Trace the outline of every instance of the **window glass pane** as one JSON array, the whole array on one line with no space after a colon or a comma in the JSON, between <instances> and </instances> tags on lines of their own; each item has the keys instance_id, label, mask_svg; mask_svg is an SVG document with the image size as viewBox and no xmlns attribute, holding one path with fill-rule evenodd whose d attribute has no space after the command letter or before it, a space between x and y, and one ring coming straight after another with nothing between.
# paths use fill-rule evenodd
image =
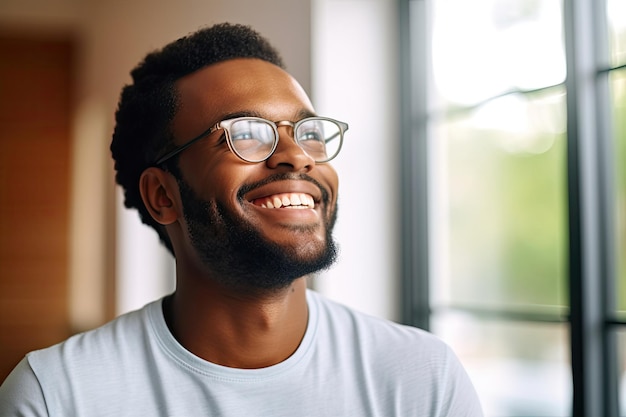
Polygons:
<instances>
[{"instance_id":1,"label":"window glass pane","mask_svg":"<svg viewBox=\"0 0 626 417\"><path fill-rule=\"evenodd\" d=\"M609 35L609 40L611 55L611 63L616 66L626 64L626 1L622 0L607 0L607 12Z\"/></svg>"},{"instance_id":2,"label":"window glass pane","mask_svg":"<svg viewBox=\"0 0 626 417\"><path fill-rule=\"evenodd\" d=\"M510 95L490 102L470 112L433 123L430 138L430 194L432 298L433 305L455 305L510 309L531 305L536 309L567 305L567 294L565 289L566 251L566 149L563 90L558 87L542 94Z\"/></svg>"},{"instance_id":3,"label":"window glass pane","mask_svg":"<svg viewBox=\"0 0 626 417\"><path fill-rule=\"evenodd\" d=\"M617 252L615 257L618 263L617 267L618 285L617 298L616 302L619 310L626 313L626 71L615 71L611 73L611 89L613 100L613 108L615 159L615 190L616 200L615 204L616 222L616 232Z\"/></svg>"},{"instance_id":4,"label":"window glass pane","mask_svg":"<svg viewBox=\"0 0 626 417\"><path fill-rule=\"evenodd\" d=\"M433 76L438 103L432 103L439 107L449 105L471 105L513 89L529 90L558 84L564 82L566 71L563 42L562 9L562 0L438 0L433 2L432 54Z\"/></svg>"},{"instance_id":5,"label":"window glass pane","mask_svg":"<svg viewBox=\"0 0 626 417\"><path fill-rule=\"evenodd\" d=\"M569 366L568 332L566 324L516 322L493 320L479 320L460 313L442 313L433 315L432 321L433 331L450 345L462 361L479 395L486 416L506 417L511 416L537 416L546 417L571 415L571 372Z\"/></svg>"}]
</instances>

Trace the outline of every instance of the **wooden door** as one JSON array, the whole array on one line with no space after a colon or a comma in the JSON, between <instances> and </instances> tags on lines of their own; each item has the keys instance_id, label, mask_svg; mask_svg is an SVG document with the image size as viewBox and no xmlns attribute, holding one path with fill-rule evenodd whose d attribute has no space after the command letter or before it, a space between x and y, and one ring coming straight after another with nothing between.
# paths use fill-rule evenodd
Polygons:
<instances>
[{"instance_id":1,"label":"wooden door","mask_svg":"<svg viewBox=\"0 0 626 417\"><path fill-rule=\"evenodd\" d=\"M69 336L68 311L68 241L72 95L74 47L69 37L58 39L0 33L0 382L27 352L59 342Z\"/></svg>"}]
</instances>

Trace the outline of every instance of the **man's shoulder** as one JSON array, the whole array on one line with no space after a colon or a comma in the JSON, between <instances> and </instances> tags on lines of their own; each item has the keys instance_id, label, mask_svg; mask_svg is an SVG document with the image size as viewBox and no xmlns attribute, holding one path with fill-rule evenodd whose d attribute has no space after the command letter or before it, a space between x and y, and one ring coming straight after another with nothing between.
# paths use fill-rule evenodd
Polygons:
<instances>
[{"instance_id":1,"label":"man's shoulder","mask_svg":"<svg viewBox=\"0 0 626 417\"><path fill-rule=\"evenodd\" d=\"M87 364L105 364L107 360L122 361L135 350L138 344L144 343L150 332L150 310L154 309L159 302L155 301L138 310L121 315L109 322L99 327L76 334L64 341L55 345L28 353L26 357L36 374L55 367L66 368L79 368Z\"/></svg>"},{"instance_id":2,"label":"man's shoulder","mask_svg":"<svg viewBox=\"0 0 626 417\"><path fill-rule=\"evenodd\" d=\"M387 352L391 350L415 352L417 350L426 353L447 355L448 346L436 336L425 330L368 314L330 299L318 293L311 292L309 296L318 305L320 322L327 327L330 331L346 335L350 334L354 341L358 343L366 343L371 346L382 346Z\"/></svg>"},{"instance_id":3,"label":"man's shoulder","mask_svg":"<svg viewBox=\"0 0 626 417\"><path fill-rule=\"evenodd\" d=\"M166 327L161 315L159 319L161 304L158 300L138 310L120 316L97 328L77 334L58 344L47 348L30 352L11 373L0 391L0 400L11 398L14 402L6 406L23 407L26 401L40 408L44 407L55 415L82 415L78 410L87 404L90 411L84 415L93 415L93 410L120 406L110 398L137 398L136 391L150 381L150 372L154 367L154 355L159 351L157 334L159 326ZM15 392L28 390L28 395L15 398Z\"/></svg>"},{"instance_id":4,"label":"man's shoulder","mask_svg":"<svg viewBox=\"0 0 626 417\"><path fill-rule=\"evenodd\" d=\"M458 373L460 366L455 354L446 343L435 335L424 330L367 314L328 299L320 295L313 295L312 299L317 301L319 312L319 336L317 340L322 352L320 356L322 363L330 362L337 369L343 369L346 374L361 373L377 377L370 380L366 378L361 382L378 387L383 386L403 387L426 386L444 386L448 380L459 378Z\"/></svg>"}]
</instances>

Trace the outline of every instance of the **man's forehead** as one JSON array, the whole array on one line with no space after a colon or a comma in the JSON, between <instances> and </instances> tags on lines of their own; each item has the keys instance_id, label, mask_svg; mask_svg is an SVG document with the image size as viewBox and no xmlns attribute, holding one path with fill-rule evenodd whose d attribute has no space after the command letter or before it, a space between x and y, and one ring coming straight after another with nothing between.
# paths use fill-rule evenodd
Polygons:
<instances>
[{"instance_id":1,"label":"man's forehead","mask_svg":"<svg viewBox=\"0 0 626 417\"><path fill-rule=\"evenodd\" d=\"M251 79L279 82L298 83L291 75L281 68L269 62L255 58L235 58L208 65L197 70L178 79L176 82L177 87L183 88L197 84L202 84L215 88L220 88L220 85L228 85L234 83L240 83L244 80Z\"/></svg>"},{"instance_id":2,"label":"man's forehead","mask_svg":"<svg viewBox=\"0 0 626 417\"><path fill-rule=\"evenodd\" d=\"M281 68L271 63L259 59L241 58L224 61L207 66L178 80L176 84L179 107L178 113L174 121L174 125L191 123L191 118L197 120L199 116L204 124L217 122L224 118L223 115L241 112L255 112L263 117L270 118L278 117L285 120L289 120L302 113L314 114L313 107L305 91L293 77Z\"/></svg>"}]
</instances>

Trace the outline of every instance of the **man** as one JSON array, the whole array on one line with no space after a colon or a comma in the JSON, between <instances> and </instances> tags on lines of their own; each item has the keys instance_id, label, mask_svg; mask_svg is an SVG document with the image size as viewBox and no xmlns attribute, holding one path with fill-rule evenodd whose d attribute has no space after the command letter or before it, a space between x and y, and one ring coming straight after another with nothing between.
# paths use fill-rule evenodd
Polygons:
<instances>
[{"instance_id":1,"label":"man","mask_svg":"<svg viewBox=\"0 0 626 417\"><path fill-rule=\"evenodd\" d=\"M0 389L0 415L5 416L386 416L482 416L475 392L454 354L441 342L425 332L354 312L306 289L305 276L331 266L337 252L331 234L336 217L338 178L329 161L339 152L348 124L317 115L305 92L285 70L277 52L263 38L246 26L222 24L195 33L151 54L132 72L133 84L123 88L111 147L116 166L118 183L124 188L126 206L137 208L143 221L154 228L176 259L176 292L99 328L73 337L59 345L31 353L19 364Z\"/></svg>"}]
</instances>

